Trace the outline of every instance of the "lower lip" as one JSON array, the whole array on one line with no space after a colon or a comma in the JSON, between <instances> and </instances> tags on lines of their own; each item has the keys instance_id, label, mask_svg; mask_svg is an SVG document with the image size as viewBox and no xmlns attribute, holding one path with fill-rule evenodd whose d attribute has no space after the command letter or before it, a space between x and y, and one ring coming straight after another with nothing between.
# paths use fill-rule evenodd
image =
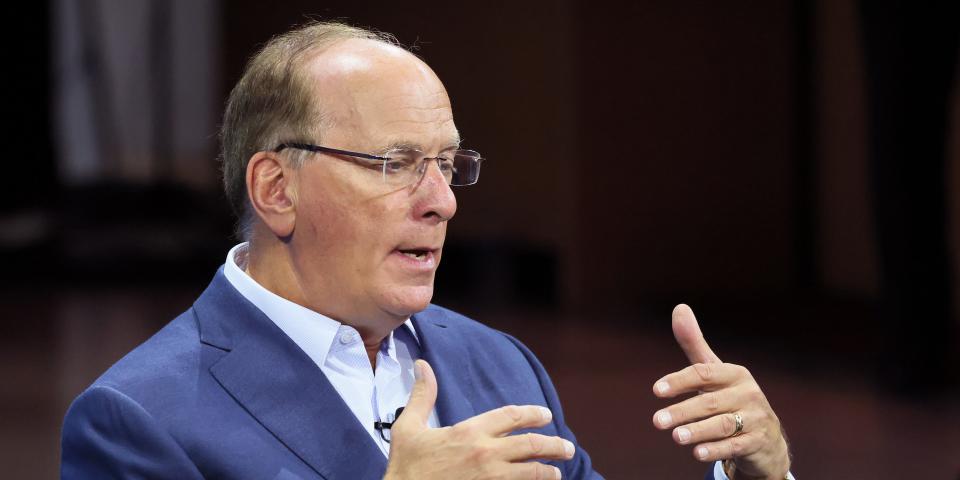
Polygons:
<instances>
[{"instance_id":1,"label":"lower lip","mask_svg":"<svg viewBox=\"0 0 960 480\"><path fill-rule=\"evenodd\" d=\"M395 249L390 255L400 261L405 268L419 272L425 272L434 271L436 264L436 258L433 251L428 252L419 257L411 257Z\"/></svg>"}]
</instances>

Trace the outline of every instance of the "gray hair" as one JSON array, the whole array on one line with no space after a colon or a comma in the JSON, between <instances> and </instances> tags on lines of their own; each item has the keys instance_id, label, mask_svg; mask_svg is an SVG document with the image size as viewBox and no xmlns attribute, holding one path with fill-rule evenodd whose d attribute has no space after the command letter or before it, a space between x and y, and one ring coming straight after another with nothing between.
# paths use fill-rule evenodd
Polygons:
<instances>
[{"instance_id":1,"label":"gray hair","mask_svg":"<svg viewBox=\"0 0 960 480\"><path fill-rule=\"evenodd\" d=\"M392 35L335 22L322 22L312 21L268 41L248 62L241 78L231 92L226 107L220 134L223 184L226 196L238 220L236 235L243 240L249 240L255 215L248 199L245 176L248 162L256 152L274 149L280 142L293 140L306 141L319 141L323 115L312 96L302 66L311 56L347 39L368 39L401 46ZM293 161L296 167L304 156L299 155Z\"/></svg>"}]
</instances>

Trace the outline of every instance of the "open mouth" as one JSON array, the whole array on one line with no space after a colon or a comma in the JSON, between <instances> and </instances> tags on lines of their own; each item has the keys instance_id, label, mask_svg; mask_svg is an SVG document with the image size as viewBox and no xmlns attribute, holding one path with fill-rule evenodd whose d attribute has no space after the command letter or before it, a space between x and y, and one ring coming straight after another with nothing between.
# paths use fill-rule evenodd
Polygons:
<instances>
[{"instance_id":1,"label":"open mouth","mask_svg":"<svg viewBox=\"0 0 960 480\"><path fill-rule=\"evenodd\" d=\"M417 260L421 260L425 259L430 252L431 254L431 250L427 249L400 249L399 252L404 255L410 258Z\"/></svg>"},{"instance_id":2,"label":"open mouth","mask_svg":"<svg viewBox=\"0 0 960 480\"><path fill-rule=\"evenodd\" d=\"M436 267L437 259L439 252L439 248L436 249L425 246L401 246L392 252L404 260L408 267L424 271L431 270Z\"/></svg>"}]
</instances>

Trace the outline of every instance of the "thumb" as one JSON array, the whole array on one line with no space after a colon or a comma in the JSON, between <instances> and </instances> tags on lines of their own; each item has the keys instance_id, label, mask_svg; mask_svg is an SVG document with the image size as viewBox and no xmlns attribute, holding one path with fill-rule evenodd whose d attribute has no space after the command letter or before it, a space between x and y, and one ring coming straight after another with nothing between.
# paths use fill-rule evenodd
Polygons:
<instances>
[{"instance_id":1,"label":"thumb","mask_svg":"<svg viewBox=\"0 0 960 480\"><path fill-rule=\"evenodd\" d=\"M677 342L683 350L687 358L691 364L698 363L721 363L719 357L714 353L705 340L695 316L690 307L684 304L679 304L674 309L672 315L672 327L675 338Z\"/></svg>"},{"instance_id":2,"label":"thumb","mask_svg":"<svg viewBox=\"0 0 960 480\"><path fill-rule=\"evenodd\" d=\"M437 395L437 383L433 370L427 362L421 359L416 361L414 365L415 375L416 379L408 402L404 408L403 415L397 420L404 423L413 422L414 425L426 427L430 415L434 407Z\"/></svg>"}]
</instances>

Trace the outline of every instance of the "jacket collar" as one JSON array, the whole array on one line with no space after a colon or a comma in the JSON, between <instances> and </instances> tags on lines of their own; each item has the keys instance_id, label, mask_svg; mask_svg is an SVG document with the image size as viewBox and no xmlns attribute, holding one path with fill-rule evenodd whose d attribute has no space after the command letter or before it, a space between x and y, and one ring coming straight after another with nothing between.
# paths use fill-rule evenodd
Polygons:
<instances>
[{"instance_id":1,"label":"jacket collar","mask_svg":"<svg viewBox=\"0 0 960 480\"><path fill-rule=\"evenodd\" d=\"M201 342L228 352L210 367L210 372L226 391L281 442L326 480L342 479L380 479L386 468L386 460L331 384L309 357L272 322L238 293L223 276L221 269L195 304Z\"/></svg>"},{"instance_id":2,"label":"jacket collar","mask_svg":"<svg viewBox=\"0 0 960 480\"><path fill-rule=\"evenodd\" d=\"M413 316L413 324L420 337L422 358L428 362L433 369L438 382L438 394L435 406L440 424L444 426L454 425L477 414L470 400L472 396L469 392L473 389L472 379L476 378L472 370L472 364L463 356L464 348L460 336L451 331L451 326L442 310L432 307Z\"/></svg>"},{"instance_id":3,"label":"jacket collar","mask_svg":"<svg viewBox=\"0 0 960 480\"><path fill-rule=\"evenodd\" d=\"M210 372L225 390L280 441L325 479L380 479L385 471L387 461L323 373L304 352L271 321L230 285L220 269L194 305L202 342L226 353L210 367ZM411 318L420 342L422 356L434 369L438 383L437 413L441 425L452 425L477 414L470 401L473 375L471 362L462 356L464 339L454 332L442 309L431 307Z\"/></svg>"}]
</instances>

